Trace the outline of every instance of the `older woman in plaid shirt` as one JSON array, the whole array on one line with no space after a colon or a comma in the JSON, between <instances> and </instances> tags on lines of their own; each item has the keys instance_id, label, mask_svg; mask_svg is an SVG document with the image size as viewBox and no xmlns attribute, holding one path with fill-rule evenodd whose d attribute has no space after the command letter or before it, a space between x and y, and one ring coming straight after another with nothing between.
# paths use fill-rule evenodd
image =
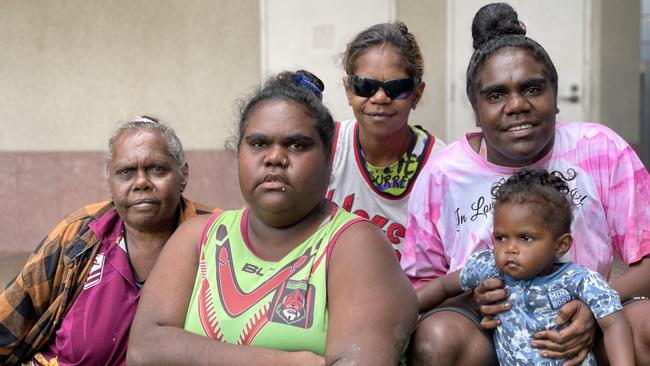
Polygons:
<instances>
[{"instance_id":1,"label":"older woman in plaid shirt","mask_svg":"<svg viewBox=\"0 0 650 366\"><path fill-rule=\"evenodd\" d=\"M93 204L83 207L68 216L40 243L22 270L0 295L0 365L24 364L37 365L124 365L128 334L138 301L141 289L165 242L180 223L198 214L213 212L208 208L192 202L182 196L188 177L188 167L180 141L172 129L150 117L139 117L118 127L110 140L106 163L106 175L113 200Z\"/></svg>"}]
</instances>

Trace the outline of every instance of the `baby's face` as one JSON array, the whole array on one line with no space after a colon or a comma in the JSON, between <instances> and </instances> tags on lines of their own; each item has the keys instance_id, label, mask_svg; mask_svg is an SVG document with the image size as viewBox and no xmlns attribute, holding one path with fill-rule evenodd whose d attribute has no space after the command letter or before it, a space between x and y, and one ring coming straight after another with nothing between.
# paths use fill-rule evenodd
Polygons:
<instances>
[{"instance_id":1,"label":"baby's face","mask_svg":"<svg viewBox=\"0 0 650 366\"><path fill-rule=\"evenodd\" d=\"M506 202L495 209L493 233L494 243L494 253L497 266L504 273L518 280L528 279L538 276L543 276L553 272L553 265L556 259L557 242L556 238L540 215L536 215L530 207L524 204Z\"/></svg>"}]
</instances>

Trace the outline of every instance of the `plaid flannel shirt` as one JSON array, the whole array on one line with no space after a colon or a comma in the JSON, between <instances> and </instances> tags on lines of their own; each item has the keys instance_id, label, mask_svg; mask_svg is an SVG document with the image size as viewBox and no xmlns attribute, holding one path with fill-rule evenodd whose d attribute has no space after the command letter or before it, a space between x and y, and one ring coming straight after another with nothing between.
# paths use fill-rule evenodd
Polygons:
<instances>
[{"instance_id":1,"label":"plaid flannel shirt","mask_svg":"<svg viewBox=\"0 0 650 366\"><path fill-rule=\"evenodd\" d=\"M89 228L90 223L114 209L110 200L86 206L74 212L64 219L38 246L16 278L9 283L0 297L0 365L12 365L27 361L41 348L49 343L65 315L82 289L101 243L100 237ZM216 211L182 197L180 223L199 214L210 213Z\"/></svg>"}]
</instances>

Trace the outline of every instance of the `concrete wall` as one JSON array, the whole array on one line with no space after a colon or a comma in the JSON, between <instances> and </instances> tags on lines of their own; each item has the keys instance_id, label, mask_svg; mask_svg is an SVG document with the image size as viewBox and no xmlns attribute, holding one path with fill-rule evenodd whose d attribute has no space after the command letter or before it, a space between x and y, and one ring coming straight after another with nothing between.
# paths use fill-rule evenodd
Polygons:
<instances>
[{"instance_id":1,"label":"concrete wall","mask_svg":"<svg viewBox=\"0 0 650 366\"><path fill-rule=\"evenodd\" d=\"M259 52L259 12L257 0L190 0L186 1L162 0L62 0L52 1L22 0L0 2L0 90L0 163L4 170L0 177L0 201L5 213L0 219L0 252L31 250L44 235L69 212L84 204L109 198L103 175L103 156L109 136L117 123L128 120L135 114L147 113L160 118L176 130L189 154L190 176L187 195L219 207L229 208L241 206L242 202L237 184L235 162L231 154L223 150L223 141L230 133L235 110L234 101L260 82Z\"/></svg>"},{"instance_id":2,"label":"concrete wall","mask_svg":"<svg viewBox=\"0 0 650 366\"><path fill-rule=\"evenodd\" d=\"M260 82L260 0L110 0L8 1L0 1L0 96L0 167L0 203L6 212L0 219L0 252L29 251L66 214L84 204L109 198L101 167L106 143L114 125L142 112L156 116L175 128L186 148L190 165L188 196L222 208L238 207L243 204L237 184L235 161L231 154L223 150L223 141L230 133L235 110L234 101ZM639 0L592 0L592 63L593 67L591 118L608 124L632 143L638 143ZM418 40L424 53L426 92L411 121L421 124L438 136L445 136L447 35L447 0L396 0L396 18L405 21Z\"/></svg>"},{"instance_id":3,"label":"concrete wall","mask_svg":"<svg viewBox=\"0 0 650 366\"><path fill-rule=\"evenodd\" d=\"M594 119L611 127L630 143L636 146L639 142L640 130L640 0L621 1L615 0L596 0L593 4L594 8L592 30L594 37L594 53L592 58L598 68L594 68L593 109Z\"/></svg>"},{"instance_id":4,"label":"concrete wall","mask_svg":"<svg viewBox=\"0 0 650 366\"><path fill-rule=\"evenodd\" d=\"M163 0L60 0L54 1L22 0L0 2L0 44L4 45L0 57L0 122L4 130L0 137L0 149L5 151L62 150L103 150L114 125L138 113L149 113L161 117L175 128L189 149L220 149L228 133L233 109L233 100L259 81L259 13L257 0L195 0L187 1Z\"/></svg>"},{"instance_id":5,"label":"concrete wall","mask_svg":"<svg viewBox=\"0 0 650 366\"><path fill-rule=\"evenodd\" d=\"M423 97L417 108L412 114L410 119L413 123L422 125L432 133L444 139L446 135L446 125L445 121L447 96L446 91L447 29L447 0L397 0L396 5L397 19L405 22L418 41L424 56L424 79L426 87Z\"/></svg>"},{"instance_id":6,"label":"concrete wall","mask_svg":"<svg viewBox=\"0 0 650 366\"><path fill-rule=\"evenodd\" d=\"M0 164L3 168L3 172L0 176L0 203L3 209L3 214L0 218L0 253L31 251L46 234L69 213L77 208L90 203L109 199L110 193L104 177L103 164L105 156L103 152L75 151L59 151L57 152L0 152ZM222 150L193 150L187 152L187 159L190 166L190 180L185 192L186 196L216 207L227 208L241 207L242 201L237 178L235 160L231 154Z\"/></svg>"}]
</instances>

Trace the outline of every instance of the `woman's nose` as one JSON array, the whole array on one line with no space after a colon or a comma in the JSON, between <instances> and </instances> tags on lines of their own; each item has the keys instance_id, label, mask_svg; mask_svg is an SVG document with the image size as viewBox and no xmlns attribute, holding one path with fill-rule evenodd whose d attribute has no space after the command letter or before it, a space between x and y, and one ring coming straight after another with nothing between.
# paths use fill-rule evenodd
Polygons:
<instances>
[{"instance_id":1,"label":"woman's nose","mask_svg":"<svg viewBox=\"0 0 650 366\"><path fill-rule=\"evenodd\" d=\"M529 110L530 105L528 101L525 96L520 94L516 93L507 97L505 109L506 114L513 114L525 112Z\"/></svg>"},{"instance_id":2,"label":"woman's nose","mask_svg":"<svg viewBox=\"0 0 650 366\"><path fill-rule=\"evenodd\" d=\"M369 99L370 103L381 104L386 104L391 102L392 100L386 93L384 89L380 87Z\"/></svg>"},{"instance_id":3,"label":"woman's nose","mask_svg":"<svg viewBox=\"0 0 650 366\"><path fill-rule=\"evenodd\" d=\"M134 186L133 184L134 189L142 190L145 189L150 189L152 185L146 170L144 169L138 169L136 172L134 179Z\"/></svg>"},{"instance_id":4,"label":"woman's nose","mask_svg":"<svg viewBox=\"0 0 650 366\"><path fill-rule=\"evenodd\" d=\"M275 166L288 167L289 160L285 150L281 147L277 146L273 146L268 149L265 158L265 165L270 166Z\"/></svg>"}]
</instances>

